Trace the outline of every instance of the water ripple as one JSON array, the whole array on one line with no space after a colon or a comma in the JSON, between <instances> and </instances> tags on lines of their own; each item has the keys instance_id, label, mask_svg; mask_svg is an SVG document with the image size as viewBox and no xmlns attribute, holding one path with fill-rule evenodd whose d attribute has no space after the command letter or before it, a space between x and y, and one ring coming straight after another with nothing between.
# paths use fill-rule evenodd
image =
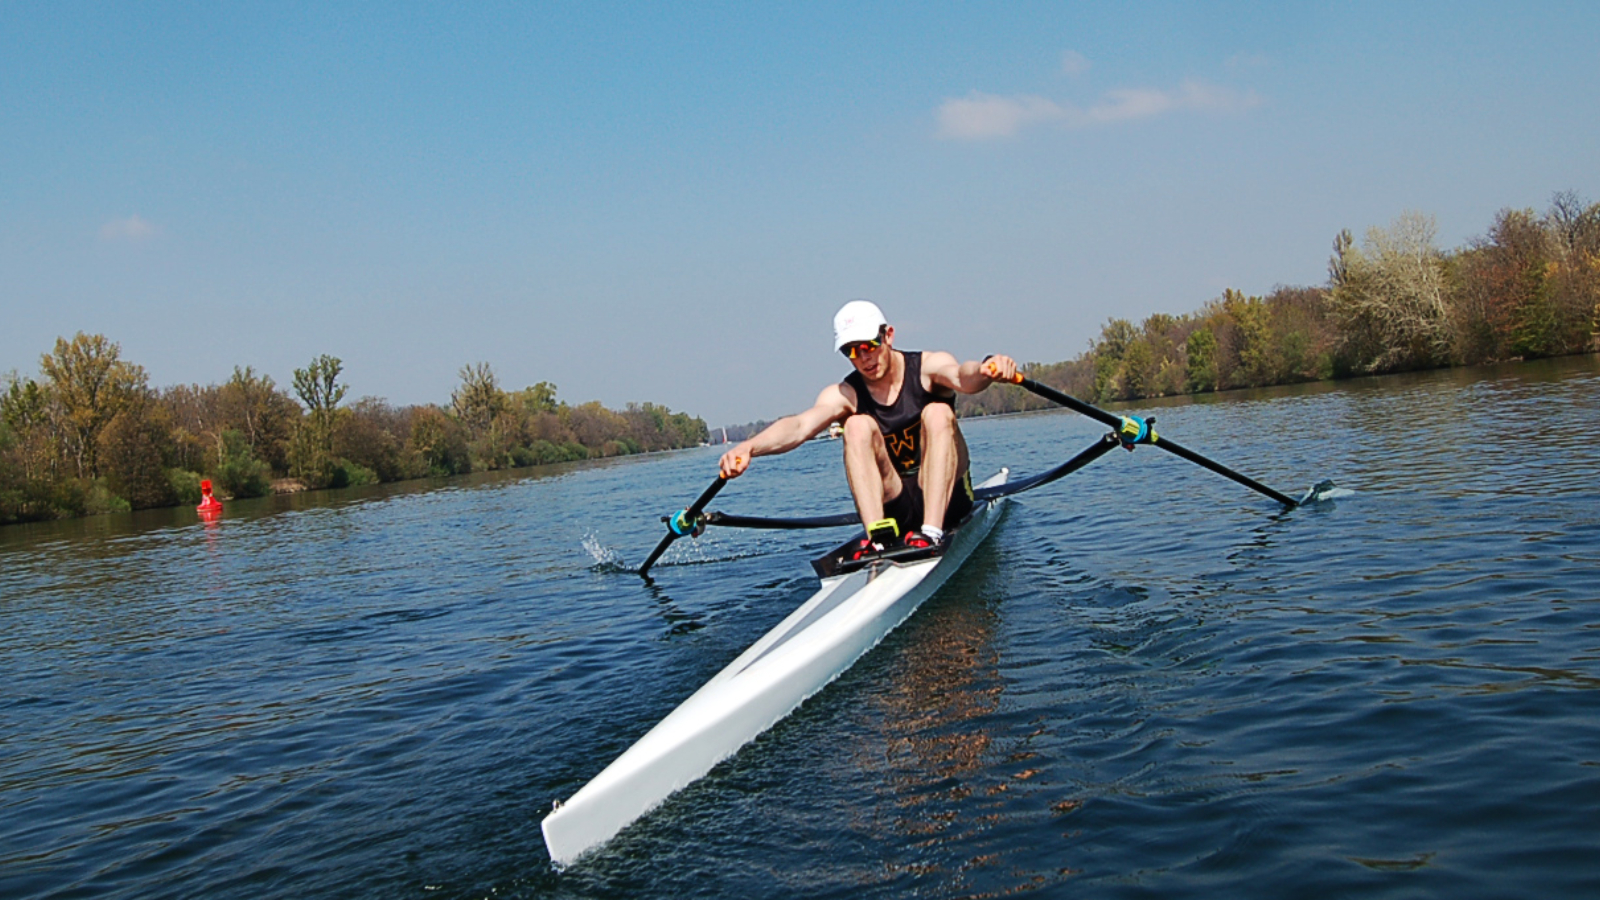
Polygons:
<instances>
[{"instance_id":1,"label":"water ripple","mask_svg":"<svg viewBox=\"0 0 1600 900\"><path fill-rule=\"evenodd\" d=\"M990 539L937 597L825 692L582 864L558 875L547 866L538 820L814 590L807 561L839 535L717 532L675 545L650 584L627 572L660 538L659 514L680 507L714 469L714 450L328 495L237 502L211 526L180 509L0 531L0 894L9 897L478 897L779 896L846 897L1346 895L1377 896L1586 896L1600 893L1592 812L1600 802L1600 464L1591 437L1600 423L1600 362L1587 358L1150 404L1165 434L1294 494L1327 477L1341 486L1331 499L1291 512L1153 448L1109 455L1085 472L1017 499ZM719 498L730 512L824 513L848 508L835 444L770 459ZM1095 439L1098 426L1068 414L1045 414L967 423L974 460L1026 474Z\"/></svg>"}]
</instances>

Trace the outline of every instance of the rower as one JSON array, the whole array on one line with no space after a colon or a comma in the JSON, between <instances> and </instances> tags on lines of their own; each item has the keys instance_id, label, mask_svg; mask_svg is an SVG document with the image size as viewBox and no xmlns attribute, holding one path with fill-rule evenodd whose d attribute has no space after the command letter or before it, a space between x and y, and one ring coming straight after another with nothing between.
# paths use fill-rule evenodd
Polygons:
<instances>
[{"instance_id":1,"label":"rower","mask_svg":"<svg viewBox=\"0 0 1600 900\"><path fill-rule=\"evenodd\" d=\"M875 304L862 299L846 303L834 317L834 347L851 361L853 369L842 381L823 388L812 408L780 419L725 453L719 467L724 480L743 474L754 457L786 453L837 423L843 430L845 472L866 534L846 556L853 560L893 547L935 548L972 507L973 497L966 444L956 421L954 395L978 393L993 383L1015 381L1016 361L1004 355L962 362L944 351L902 351L894 348L895 331Z\"/></svg>"}]
</instances>

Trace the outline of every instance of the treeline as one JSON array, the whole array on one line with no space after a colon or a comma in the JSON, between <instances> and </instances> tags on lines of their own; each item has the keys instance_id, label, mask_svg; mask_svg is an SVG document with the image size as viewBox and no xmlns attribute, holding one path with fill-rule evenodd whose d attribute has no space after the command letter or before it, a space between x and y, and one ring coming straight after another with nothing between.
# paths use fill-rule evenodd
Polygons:
<instances>
[{"instance_id":1,"label":"treeline","mask_svg":"<svg viewBox=\"0 0 1600 900\"><path fill-rule=\"evenodd\" d=\"M1588 204L1572 192L1557 193L1546 213L1506 209L1497 214L1487 234L1452 252L1437 250L1432 217L1408 212L1387 228L1370 228L1359 246L1347 230L1335 238L1326 286L1280 287L1263 298L1229 290L1197 312L1178 316L1154 313L1139 324L1113 317L1086 353L1068 362L1024 366L1030 377L1092 401L1128 400L1487 362L1557 356L1600 350L1600 203ZM959 399L964 416L1044 408L1045 401L1009 385Z\"/></svg>"},{"instance_id":2,"label":"treeline","mask_svg":"<svg viewBox=\"0 0 1600 900\"><path fill-rule=\"evenodd\" d=\"M449 405L396 406L370 396L346 405L341 360L324 354L294 373L292 393L246 366L221 385L186 385L152 390L143 367L122 359L119 346L102 336L78 334L42 357L39 378L9 375L0 396L0 522L39 520L199 502L201 478L210 478L222 498L261 496L273 490L339 487L688 447L708 440L704 420L644 402L616 412L593 402L575 406L557 400L556 386L545 381L522 390L503 390L489 364L464 366Z\"/></svg>"}]
</instances>

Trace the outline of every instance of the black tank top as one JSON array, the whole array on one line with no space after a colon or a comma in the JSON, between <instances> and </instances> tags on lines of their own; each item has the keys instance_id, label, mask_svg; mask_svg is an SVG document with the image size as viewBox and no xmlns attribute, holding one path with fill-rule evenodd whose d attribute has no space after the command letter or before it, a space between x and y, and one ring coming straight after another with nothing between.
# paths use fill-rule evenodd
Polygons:
<instances>
[{"instance_id":1,"label":"black tank top","mask_svg":"<svg viewBox=\"0 0 1600 900\"><path fill-rule=\"evenodd\" d=\"M870 416L877 422L896 470L904 475L914 474L919 469L922 454L920 420L922 410L932 402L953 405L954 393L946 391L934 392L923 389L920 370L922 355L920 351L895 351L904 358L904 376L898 396L892 404L886 406L877 402L868 389L864 378L859 371L852 371L843 381L857 393L857 412Z\"/></svg>"}]
</instances>

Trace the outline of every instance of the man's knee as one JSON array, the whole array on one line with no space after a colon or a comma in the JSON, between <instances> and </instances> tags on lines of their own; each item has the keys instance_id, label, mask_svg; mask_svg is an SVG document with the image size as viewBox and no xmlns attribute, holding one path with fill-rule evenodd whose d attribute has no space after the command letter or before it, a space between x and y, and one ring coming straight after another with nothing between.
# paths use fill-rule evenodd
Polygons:
<instances>
[{"instance_id":1,"label":"man's knee","mask_svg":"<svg viewBox=\"0 0 1600 900\"><path fill-rule=\"evenodd\" d=\"M931 436L935 435L954 434L956 418L953 408L947 404L937 403L925 406L921 413L921 420L925 434Z\"/></svg>"},{"instance_id":2,"label":"man's knee","mask_svg":"<svg viewBox=\"0 0 1600 900\"><path fill-rule=\"evenodd\" d=\"M858 413L847 418L843 426L843 437L848 442L871 441L873 437L880 434L876 421L870 416Z\"/></svg>"}]
</instances>

